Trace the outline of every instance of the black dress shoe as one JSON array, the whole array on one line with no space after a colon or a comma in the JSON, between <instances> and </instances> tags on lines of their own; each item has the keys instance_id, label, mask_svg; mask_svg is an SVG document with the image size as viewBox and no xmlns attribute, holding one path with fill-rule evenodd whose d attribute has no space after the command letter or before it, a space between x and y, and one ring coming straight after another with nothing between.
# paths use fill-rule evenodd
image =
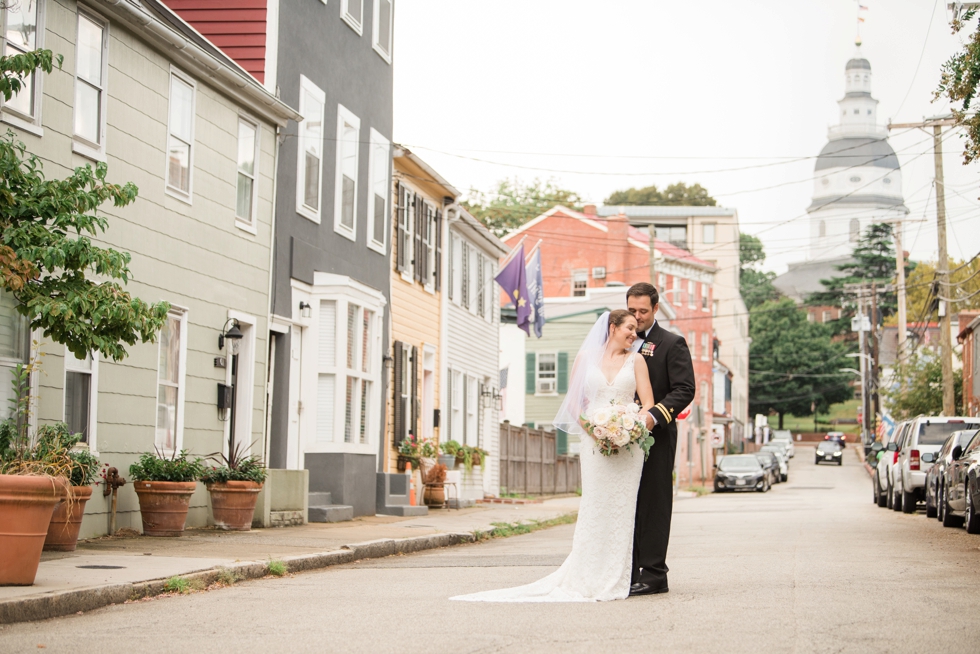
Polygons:
<instances>
[{"instance_id":1,"label":"black dress shoe","mask_svg":"<svg viewBox=\"0 0 980 654\"><path fill-rule=\"evenodd\" d=\"M668 586L666 585L656 587L646 583L640 582L631 584L630 589L629 596L634 596L660 594L669 592Z\"/></svg>"}]
</instances>

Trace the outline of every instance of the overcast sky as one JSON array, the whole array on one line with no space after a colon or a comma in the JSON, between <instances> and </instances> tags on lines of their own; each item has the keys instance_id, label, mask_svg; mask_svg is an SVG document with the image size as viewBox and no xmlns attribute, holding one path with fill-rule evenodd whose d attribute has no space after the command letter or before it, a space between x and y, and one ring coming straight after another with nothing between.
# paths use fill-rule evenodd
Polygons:
<instances>
[{"instance_id":1,"label":"overcast sky","mask_svg":"<svg viewBox=\"0 0 980 654\"><path fill-rule=\"evenodd\" d=\"M680 181L702 183L721 205L737 208L743 231L759 235L767 248L769 268L782 273L788 263L804 258L808 239L806 209L811 199L814 158L827 141L827 127L837 122L837 102L844 94L844 64L854 53L857 4L852 0L702 0L695 2L652 0L402 0L396 4L394 137L415 151L460 190L490 190L500 178L551 179L598 204L615 189ZM960 48L964 37L951 35L945 0L863 0L862 53L871 62L879 122L910 122L949 111L947 103L931 101L942 63ZM906 203L914 221L906 227L906 247L917 260L937 258L931 137L916 130L890 138L901 162ZM970 258L980 250L980 166L962 166L960 137L953 135L945 143L949 254L956 259Z\"/></svg>"}]
</instances>

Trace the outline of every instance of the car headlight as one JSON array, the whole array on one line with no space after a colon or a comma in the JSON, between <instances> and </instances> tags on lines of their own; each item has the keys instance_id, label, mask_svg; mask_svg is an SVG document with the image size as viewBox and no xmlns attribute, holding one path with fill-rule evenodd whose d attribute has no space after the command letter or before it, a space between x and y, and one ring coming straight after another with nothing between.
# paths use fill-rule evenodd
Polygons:
<instances>
[{"instance_id":1,"label":"car headlight","mask_svg":"<svg viewBox=\"0 0 980 654\"><path fill-rule=\"evenodd\" d=\"M838 451L833 453L833 456L840 456L841 454L842 453Z\"/></svg>"}]
</instances>

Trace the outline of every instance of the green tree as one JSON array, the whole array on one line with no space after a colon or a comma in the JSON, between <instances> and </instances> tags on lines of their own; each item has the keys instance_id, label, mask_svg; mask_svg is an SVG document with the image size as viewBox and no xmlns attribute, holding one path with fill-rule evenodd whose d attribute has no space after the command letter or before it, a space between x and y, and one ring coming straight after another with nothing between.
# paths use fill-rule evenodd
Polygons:
<instances>
[{"instance_id":1,"label":"green tree","mask_svg":"<svg viewBox=\"0 0 980 654\"><path fill-rule=\"evenodd\" d=\"M906 278L907 300L907 319L910 323L938 321L938 304L935 292L939 289L935 262L919 262ZM980 309L980 257L966 262L951 260L949 279L950 283L949 292L940 293L946 297L958 298L951 305L951 312L955 312ZM889 324L896 324L895 316L888 319Z\"/></svg>"},{"instance_id":2,"label":"green tree","mask_svg":"<svg viewBox=\"0 0 980 654\"><path fill-rule=\"evenodd\" d=\"M707 190L699 184L688 186L682 181L668 186L661 191L656 185L640 188L634 188L613 192L605 201L605 205L618 206L716 206L716 200L710 196Z\"/></svg>"},{"instance_id":3,"label":"green tree","mask_svg":"<svg viewBox=\"0 0 980 654\"><path fill-rule=\"evenodd\" d=\"M778 298L778 293L772 283L775 278L775 273L759 270L766 257L761 240L757 237L740 232L740 292L744 301L749 309L764 303Z\"/></svg>"},{"instance_id":4,"label":"green tree","mask_svg":"<svg viewBox=\"0 0 980 654\"><path fill-rule=\"evenodd\" d=\"M809 322L804 311L798 309L791 299L784 299L759 305L750 312L750 349L749 398L750 412L765 414L776 413L779 418L779 428L782 429L784 415L788 413L798 417L812 415L812 406L825 413L830 405L848 400L853 397L849 374L840 372L844 364L843 356L847 351L847 344L832 341L831 330L822 324Z\"/></svg>"},{"instance_id":5,"label":"green tree","mask_svg":"<svg viewBox=\"0 0 980 654\"><path fill-rule=\"evenodd\" d=\"M831 324L835 334L845 333L850 327L850 320L856 313L852 295L847 292L846 285L863 283L867 284L876 283L879 287L891 283L895 276L895 253L892 241L893 234L891 225L877 223L869 226L852 252L851 260L837 267L842 274L829 279L819 280L825 289L812 294L806 299L806 304L812 306L838 306L843 308L840 318ZM897 311L897 296L892 291L878 295L878 309L881 317L888 317ZM907 276L915 264L906 263Z\"/></svg>"},{"instance_id":6,"label":"green tree","mask_svg":"<svg viewBox=\"0 0 980 654\"><path fill-rule=\"evenodd\" d=\"M980 113L970 112L971 106L977 93L977 87L980 82L980 29L974 29L962 49L947 60L942 67L939 84L932 100L948 99L951 103L959 105L959 109L951 108L958 125L965 128L964 164L970 163L980 156ZM977 15L977 8L971 8L952 23L952 34L959 34Z\"/></svg>"},{"instance_id":7,"label":"green tree","mask_svg":"<svg viewBox=\"0 0 980 654\"><path fill-rule=\"evenodd\" d=\"M898 365L895 370L896 383L889 389L883 389L882 393L885 405L898 419L905 419L920 415L939 415L943 409L942 368L941 359L933 352L913 352L906 362ZM955 415L962 415L962 369L956 369L954 373Z\"/></svg>"},{"instance_id":8,"label":"green tree","mask_svg":"<svg viewBox=\"0 0 980 654\"><path fill-rule=\"evenodd\" d=\"M537 179L530 183L524 183L519 178L501 180L494 191L487 193L477 191L472 193L471 197L462 203L469 212L499 237L513 230L557 205L561 205L579 211L583 200L576 192L561 188L552 180L544 181Z\"/></svg>"},{"instance_id":9,"label":"green tree","mask_svg":"<svg viewBox=\"0 0 980 654\"><path fill-rule=\"evenodd\" d=\"M44 178L41 161L9 132L0 141L0 275L3 289L17 300L17 310L28 319L31 328L42 330L43 336L65 346L80 359L95 350L107 358L119 360L127 355L124 344L153 340L164 323L169 307L167 303L150 305L122 290L130 277L130 254L96 246L89 237L104 233L108 226L106 218L97 213L99 207L110 200L117 208L133 203L139 190L131 183L119 185L106 182L107 167L104 163L76 168L72 174L61 181ZM37 69L50 73L62 61L46 49L0 59L0 92L7 101L22 88L22 80Z\"/></svg>"}]
</instances>

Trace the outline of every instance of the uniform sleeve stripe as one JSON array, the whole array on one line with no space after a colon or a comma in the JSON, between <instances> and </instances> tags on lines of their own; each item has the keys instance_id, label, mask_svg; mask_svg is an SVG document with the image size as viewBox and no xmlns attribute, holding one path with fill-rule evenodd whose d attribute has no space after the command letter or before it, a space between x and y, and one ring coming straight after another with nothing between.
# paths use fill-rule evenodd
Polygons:
<instances>
[{"instance_id":1,"label":"uniform sleeve stripe","mask_svg":"<svg viewBox=\"0 0 980 654\"><path fill-rule=\"evenodd\" d=\"M655 407L657 409L662 413L666 421L666 424L669 424L672 420L672 419L668 412L662 404L656 404Z\"/></svg>"}]
</instances>

